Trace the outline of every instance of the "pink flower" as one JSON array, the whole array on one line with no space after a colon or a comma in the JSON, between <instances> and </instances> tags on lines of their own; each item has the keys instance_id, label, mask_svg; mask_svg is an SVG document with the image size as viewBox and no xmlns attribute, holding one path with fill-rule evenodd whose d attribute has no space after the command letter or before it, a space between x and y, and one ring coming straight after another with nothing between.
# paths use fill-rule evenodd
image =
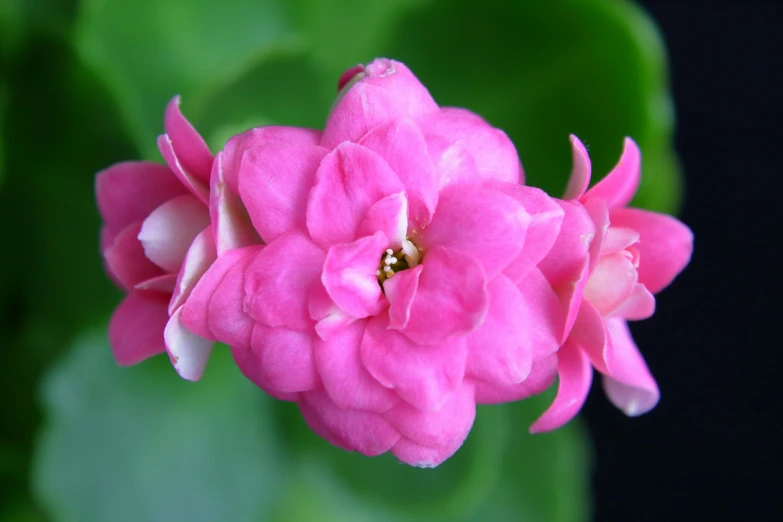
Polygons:
<instances>
[{"instance_id":1,"label":"pink flower","mask_svg":"<svg viewBox=\"0 0 783 522\"><path fill-rule=\"evenodd\" d=\"M239 197L263 243L226 250L203 276L183 307L182 322L198 335L229 344L242 372L272 396L297 402L309 426L334 445L373 456L389 451L409 465L435 466L458 450L473 424L476 401L494 402L503 397L521 398L541 391L553 381L563 319L557 296L537 266L556 241L565 212L539 189L520 186L521 171L515 148L504 134L467 110L440 107L403 63L380 59L345 74L339 84L344 87L323 131L278 127L256 128L231 139L215 163L225 198Z\"/></svg>"},{"instance_id":2,"label":"pink flower","mask_svg":"<svg viewBox=\"0 0 783 522\"><path fill-rule=\"evenodd\" d=\"M630 416L642 415L654 407L659 399L659 390L629 332L627 321L649 318L655 310L654 294L664 289L689 262L693 246L693 237L689 228L673 217L643 210L626 207L636 192L640 179L640 153L634 141L626 139L623 154L615 168L602 180L588 191L591 170L589 157L581 142L572 135L574 166L565 196L566 217L555 248L539 266L558 292L566 317L566 340L558 352L559 389L554 404L531 426L531 432L549 431L566 423L582 408L591 384L593 367L603 374L604 390L613 404ZM594 225L595 237L587 237L583 232L586 215Z\"/></svg>"},{"instance_id":3,"label":"pink flower","mask_svg":"<svg viewBox=\"0 0 783 522\"><path fill-rule=\"evenodd\" d=\"M209 179L214 159L204 141L179 111L179 98L175 97L166 107L165 122L166 133L158 138L158 146L168 166L143 161L118 163L99 173L96 179L96 199L104 223L101 233L101 249L107 271L114 281L128 294L113 314L109 327L109 337L116 360L120 365L131 365L167 350L176 369L185 379L199 379L213 343L189 332L179 321L182 308L195 284L216 257L209 210Z\"/></svg>"}]
</instances>

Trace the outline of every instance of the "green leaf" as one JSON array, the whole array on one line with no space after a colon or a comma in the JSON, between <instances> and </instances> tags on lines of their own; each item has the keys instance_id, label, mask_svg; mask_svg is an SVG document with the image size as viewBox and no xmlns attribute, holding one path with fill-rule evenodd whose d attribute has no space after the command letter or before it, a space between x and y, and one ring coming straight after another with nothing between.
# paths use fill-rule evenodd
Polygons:
<instances>
[{"instance_id":1,"label":"green leaf","mask_svg":"<svg viewBox=\"0 0 783 522\"><path fill-rule=\"evenodd\" d=\"M116 366L103 335L90 335L79 339L71 353L47 376L43 384L43 401L49 418L39 443L35 471L34 490L56 522L216 521L221 520L236 522L260 520L278 497L286 468L275 429L264 420L269 401L240 374L226 349L216 350L204 378L196 384L179 379L164 355L129 369Z\"/></svg>"},{"instance_id":2,"label":"green leaf","mask_svg":"<svg viewBox=\"0 0 783 522\"><path fill-rule=\"evenodd\" d=\"M188 114L198 115L215 92L241 77L265 56L302 45L290 25L283 0L239 0L228 2L215 2L211 0L139 0L131 2L96 0L83 0L77 23L77 45L81 58L106 81L120 105L126 125L140 149L150 158L158 157L154 138L162 132L162 117L165 104L177 93L183 96L183 106Z\"/></svg>"},{"instance_id":3,"label":"green leaf","mask_svg":"<svg viewBox=\"0 0 783 522\"><path fill-rule=\"evenodd\" d=\"M671 140L673 117L667 85L663 45L652 23L633 3L615 0L564 0L556 2L480 2L437 0L406 17L384 51L409 65L441 104L471 108L508 133L516 145L526 171L528 183L558 196L563 192L570 169L571 156L568 135L573 132L587 144L593 161L594 182L604 176L620 157L623 136L632 136L643 151L643 181L636 201L639 205L660 210L674 210L678 205L680 185Z\"/></svg>"}]
</instances>

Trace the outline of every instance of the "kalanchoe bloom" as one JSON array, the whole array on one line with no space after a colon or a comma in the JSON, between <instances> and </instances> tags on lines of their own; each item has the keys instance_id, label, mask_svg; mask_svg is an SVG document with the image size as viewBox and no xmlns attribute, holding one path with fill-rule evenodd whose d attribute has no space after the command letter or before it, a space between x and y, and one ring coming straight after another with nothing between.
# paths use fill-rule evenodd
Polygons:
<instances>
[{"instance_id":1,"label":"kalanchoe bloom","mask_svg":"<svg viewBox=\"0 0 783 522\"><path fill-rule=\"evenodd\" d=\"M179 111L179 98L175 97L167 106L165 116L165 134L159 137L158 144L167 166L145 161L118 163L99 173L96 179L96 199L104 223L101 233L101 249L107 271L114 281L128 294L113 314L109 327L109 337L116 360L121 365L135 364L167 349L177 371L186 379L199 379L213 342L193 335L180 322L181 309L194 285L216 257L215 246L209 211L209 182L213 158L204 141Z\"/></svg>"},{"instance_id":2,"label":"kalanchoe bloom","mask_svg":"<svg viewBox=\"0 0 783 522\"><path fill-rule=\"evenodd\" d=\"M197 334L229 344L240 368L252 381L275 397L296 401L311 428L336 446L374 456L389 451L409 465L436 466L460 448L473 423L477 398L486 402L522 398L541 391L554 381L557 349L564 326L559 300L538 266L556 240L564 214L560 205L537 189L520 185L521 171L516 151L506 135L464 109L440 108L410 70L398 62L383 59L353 69L339 81L343 91L322 131L276 127L254 129L231 139L215 164L225 199L239 197L263 243L226 250L198 283L183 309L182 322Z\"/></svg>"},{"instance_id":3,"label":"kalanchoe bloom","mask_svg":"<svg viewBox=\"0 0 783 522\"><path fill-rule=\"evenodd\" d=\"M640 179L640 152L632 139L626 139L622 156L613 170L602 180L588 191L591 169L589 157L581 142L572 135L574 166L565 196L564 208L573 209L563 226L556 246L540 266L558 292L567 317L564 343L558 352L559 389L554 403L531 428L532 433L553 430L569 421L583 405L592 381L593 367L603 374L604 390L613 404L630 416L640 415L655 407L659 398L659 390L629 332L627 321L649 318L655 310L654 294L664 289L689 262L693 246L693 236L687 226L671 216L627 207L637 190ZM583 231L586 215L593 222L595 234L588 242ZM565 251L571 256L570 269L563 262Z\"/></svg>"}]
</instances>

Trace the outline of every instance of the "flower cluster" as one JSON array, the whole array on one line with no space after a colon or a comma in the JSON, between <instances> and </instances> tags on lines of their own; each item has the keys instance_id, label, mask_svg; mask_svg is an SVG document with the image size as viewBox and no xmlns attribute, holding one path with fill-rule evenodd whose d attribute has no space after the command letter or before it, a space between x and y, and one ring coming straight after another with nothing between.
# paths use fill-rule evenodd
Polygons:
<instances>
[{"instance_id":1,"label":"flower cluster","mask_svg":"<svg viewBox=\"0 0 783 522\"><path fill-rule=\"evenodd\" d=\"M473 424L477 405L520 400L543 391L559 378L557 398L530 430L547 431L564 424L580 410L591 384L593 367L603 374L608 398L629 415L643 414L656 404L659 391L629 333L626 322L651 316L655 297L688 263L692 247L691 231L675 218L626 207L638 188L641 154L629 138L617 167L589 191L590 161L582 144L572 136L574 167L563 201L525 184L516 149L505 134L468 110L439 107L410 70L398 62L382 59L352 68L340 78L338 98L323 130L267 126L236 135L214 158L173 100L166 112L166 133L158 142L168 167L143 162L118 164L97 175L97 199L105 224L101 240L107 271L128 294L111 319L110 338L118 363L132 364L165 350L184 379L200 378L214 341L228 344L242 373L274 398L296 402L309 426L332 444L371 456L389 452L410 465L436 466L460 448Z\"/></svg>"}]
</instances>

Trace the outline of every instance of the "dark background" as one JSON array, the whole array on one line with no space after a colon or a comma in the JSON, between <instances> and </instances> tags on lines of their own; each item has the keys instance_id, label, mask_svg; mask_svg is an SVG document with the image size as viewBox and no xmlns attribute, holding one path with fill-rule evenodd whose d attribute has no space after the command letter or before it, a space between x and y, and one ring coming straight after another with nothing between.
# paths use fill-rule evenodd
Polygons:
<instances>
[{"instance_id":1,"label":"dark background","mask_svg":"<svg viewBox=\"0 0 783 522\"><path fill-rule=\"evenodd\" d=\"M599 386L594 386L584 413L596 448L594 481L596 516L598 522L639 520L740 521L783 520L780 387L783 376L783 344L779 332L782 311L777 298L783 290L780 273L781 205L783 98L780 70L783 63L783 1L648 0L641 3L659 26L667 46L677 119L676 146L683 166L686 187L681 219L695 231L695 249L692 263L675 282L676 292L664 292L659 297L655 317L631 327L661 390L661 403L648 415L628 421L605 400Z\"/></svg>"}]
</instances>

